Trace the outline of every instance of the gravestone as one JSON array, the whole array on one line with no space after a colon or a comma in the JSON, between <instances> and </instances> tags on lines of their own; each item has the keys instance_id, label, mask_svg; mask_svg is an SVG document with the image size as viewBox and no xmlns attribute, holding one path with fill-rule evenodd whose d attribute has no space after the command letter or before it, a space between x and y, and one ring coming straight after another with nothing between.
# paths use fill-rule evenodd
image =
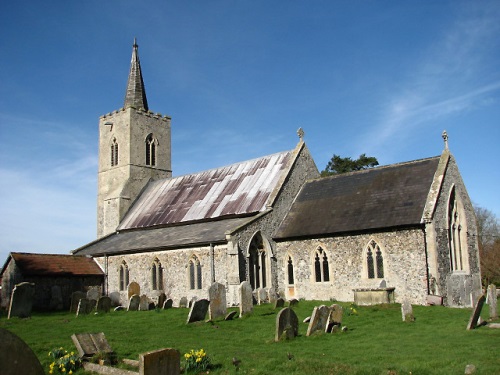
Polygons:
<instances>
[{"instance_id":1,"label":"gravestone","mask_svg":"<svg viewBox=\"0 0 500 375\"><path fill-rule=\"evenodd\" d=\"M227 312L226 293L226 289L224 285L219 283L215 282L210 287L208 292L210 304L209 305L209 319L212 320L225 316Z\"/></svg>"},{"instance_id":2,"label":"gravestone","mask_svg":"<svg viewBox=\"0 0 500 375\"><path fill-rule=\"evenodd\" d=\"M109 295L113 307L119 306L121 303L121 297L119 292L111 292Z\"/></svg>"},{"instance_id":3,"label":"gravestone","mask_svg":"<svg viewBox=\"0 0 500 375\"><path fill-rule=\"evenodd\" d=\"M491 320L495 320L498 318L497 301L496 285L492 284L491 283L488 287L487 292L487 303L489 306L489 317Z\"/></svg>"},{"instance_id":4,"label":"gravestone","mask_svg":"<svg viewBox=\"0 0 500 375\"><path fill-rule=\"evenodd\" d=\"M191 323L204 320L210 303L211 302L205 299L200 299L202 300L197 300L192 304L190 312L188 316L187 323Z\"/></svg>"},{"instance_id":5,"label":"gravestone","mask_svg":"<svg viewBox=\"0 0 500 375\"><path fill-rule=\"evenodd\" d=\"M341 305L335 304L330 305L330 309L329 313L325 330L326 333L332 332L332 329L336 326L340 327L342 323L343 315L343 309Z\"/></svg>"},{"instance_id":6,"label":"gravestone","mask_svg":"<svg viewBox=\"0 0 500 375\"><path fill-rule=\"evenodd\" d=\"M8 315L8 320L12 317L18 317L23 318L30 317L32 309L33 304L33 300L35 292L35 283L24 282L23 283L17 284L12 291L11 296Z\"/></svg>"},{"instance_id":7,"label":"gravestone","mask_svg":"<svg viewBox=\"0 0 500 375\"><path fill-rule=\"evenodd\" d=\"M129 302L128 311L138 311L139 309L140 300L140 296L136 294L135 294L131 296Z\"/></svg>"},{"instance_id":8,"label":"gravestone","mask_svg":"<svg viewBox=\"0 0 500 375\"><path fill-rule=\"evenodd\" d=\"M139 375L180 375L180 351L173 349L167 348L139 354Z\"/></svg>"},{"instance_id":9,"label":"gravestone","mask_svg":"<svg viewBox=\"0 0 500 375\"><path fill-rule=\"evenodd\" d=\"M294 311L290 308L283 308L278 314L276 320L276 326L275 341L286 340L294 338L298 335L298 318Z\"/></svg>"},{"instance_id":10,"label":"gravestone","mask_svg":"<svg viewBox=\"0 0 500 375\"><path fill-rule=\"evenodd\" d=\"M274 307L275 309L278 308L283 308L285 302L283 298L280 298L276 299Z\"/></svg>"},{"instance_id":11,"label":"gravestone","mask_svg":"<svg viewBox=\"0 0 500 375\"><path fill-rule=\"evenodd\" d=\"M252 312L253 310L253 301L252 288L251 284L247 281L245 281L240 284L239 289L240 305L239 303L240 313L240 317L241 317Z\"/></svg>"},{"instance_id":12,"label":"gravestone","mask_svg":"<svg viewBox=\"0 0 500 375\"><path fill-rule=\"evenodd\" d=\"M43 375L45 374L44 370L37 357L28 345L23 340L13 333L0 327L0 373L3 375L20 375L24 374L35 375Z\"/></svg>"},{"instance_id":13,"label":"gravestone","mask_svg":"<svg viewBox=\"0 0 500 375\"><path fill-rule=\"evenodd\" d=\"M232 310L234 311L230 311L225 317L225 321L228 321L233 320L234 316L235 317L237 313L237 311Z\"/></svg>"},{"instance_id":14,"label":"gravestone","mask_svg":"<svg viewBox=\"0 0 500 375\"><path fill-rule=\"evenodd\" d=\"M134 294L140 295L140 287L138 283L136 282L131 282L128 286L128 296L129 300Z\"/></svg>"},{"instance_id":15,"label":"gravestone","mask_svg":"<svg viewBox=\"0 0 500 375\"><path fill-rule=\"evenodd\" d=\"M63 301L61 287L58 285L53 285L51 288L51 298L49 304L49 309L52 310L62 310L63 308Z\"/></svg>"},{"instance_id":16,"label":"gravestone","mask_svg":"<svg viewBox=\"0 0 500 375\"><path fill-rule=\"evenodd\" d=\"M306 336L310 336L313 333L317 331L325 332L326 328L327 321L329 316L330 310L327 306L323 305L318 307L314 307L309 324L307 331Z\"/></svg>"},{"instance_id":17,"label":"gravestone","mask_svg":"<svg viewBox=\"0 0 500 375\"><path fill-rule=\"evenodd\" d=\"M298 306L299 301L296 299L291 299L289 302L289 307L294 307Z\"/></svg>"},{"instance_id":18,"label":"gravestone","mask_svg":"<svg viewBox=\"0 0 500 375\"><path fill-rule=\"evenodd\" d=\"M412 306L409 300L405 299L402 303L401 305L402 319L405 322L411 322L415 321L415 316L414 318Z\"/></svg>"},{"instance_id":19,"label":"gravestone","mask_svg":"<svg viewBox=\"0 0 500 375\"><path fill-rule=\"evenodd\" d=\"M259 305L266 303L269 300L267 299L268 295L266 289L262 288L258 288L260 289L257 289L257 301Z\"/></svg>"},{"instance_id":20,"label":"gravestone","mask_svg":"<svg viewBox=\"0 0 500 375\"><path fill-rule=\"evenodd\" d=\"M104 332L94 333L73 334L71 338L79 354L82 359L89 359L96 354L100 352L107 354L108 356L112 356L114 354L105 337Z\"/></svg>"},{"instance_id":21,"label":"gravestone","mask_svg":"<svg viewBox=\"0 0 500 375\"><path fill-rule=\"evenodd\" d=\"M268 302L274 304L279 297L278 293L276 292L274 288L269 288L268 291L268 299L267 297Z\"/></svg>"},{"instance_id":22,"label":"gravestone","mask_svg":"<svg viewBox=\"0 0 500 375\"><path fill-rule=\"evenodd\" d=\"M172 308L173 304L173 300L172 299L168 299L164 302L163 307L163 309L168 309Z\"/></svg>"},{"instance_id":23,"label":"gravestone","mask_svg":"<svg viewBox=\"0 0 500 375\"><path fill-rule=\"evenodd\" d=\"M81 315L87 315L90 313L91 309L91 301L86 298L81 298L79 302L76 314L77 317Z\"/></svg>"},{"instance_id":24,"label":"gravestone","mask_svg":"<svg viewBox=\"0 0 500 375\"><path fill-rule=\"evenodd\" d=\"M89 300L89 313L95 309L97 304L97 301L93 299L89 299L88 302Z\"/></svg>"},{"instance_id":25,"label":"gravestone","mask_svg":"<svg viewBox=\"0 0 500 375\"><path fill-rule=\"evenodd\" d=\"M158 297L158 301L157 306L159 308L163 308L165 302L167 298L166 299L166 295L165 293L161 293Z\"/></svg>"},{"instance_id":26,"label":"gravestone","mask_svg":"<svg viewBox=\"0 0 500 375\"><path fill-rule=\"evenodd\" d=\"M78 309L78 306L80 299L85 298L86 298L86 293L80 291L76 291L71 294L71 298L70 313L76 313Z\"/></svg>"},{"instance_id":27,"label":"gravestone","mask_svg":"<svg viewBox=\"0 0 500 375\"><path fill-rule=\"evenodd\" d=\"M86 298L90 300L93 300L98 301L98 300L101 295L101 288L98 286L90 286L87 291Z\"/></svg>"},{"instance_id":28,"label":"gravestone","mask_svg":"<svg viewBox=\"0 0 500 375\"><path fill-rule=\"evenodd\" d=\"M139 309L141 311L148 311L149 309L149 301L148 297L144 294L140 296Z\"/></svg>"},{"instance_id":29,"label":"gravestone","mask_svg":"<svg viewBox=\"0 0 500 375\"><path fill-rule=\"evenodd\" d=\"M102 313L107 313L110 311L111 307L111 298L106 296L101 296L103 297L100 297L97 303L97 312Z\"/></svg>"},{"instance_id":30,"label":"gravestone","mask_svg":"<svg viewBox=\"0 0 500 375\"><path fill-rule=\"evenodd\" d=\"M187 297L182 297L180 300L179 304L179 308L186 308L188 304Z\"/></svg>"},{"instance_id":31,"label":"gravestone","mask_svg":"<svg viewBox=\"0 0 500 375\"><path fill-rule=\"evenodd\" d=\"M470 319L467 326L467 330L471 330L475 328L476 328L478 321L479 320L481 311L486 299L485 295L484 294L479 297L471 315Z\"/></svg>"}]
</instances>

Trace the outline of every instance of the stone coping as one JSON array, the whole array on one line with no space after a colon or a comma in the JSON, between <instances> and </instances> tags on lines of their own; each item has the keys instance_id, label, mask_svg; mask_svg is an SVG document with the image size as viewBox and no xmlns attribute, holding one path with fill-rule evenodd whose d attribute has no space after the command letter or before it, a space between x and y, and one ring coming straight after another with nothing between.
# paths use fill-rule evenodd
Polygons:
<instances>
[{"instance_id":1,"label":"stone coping","mask_svg":"<svg viewBox=\"0 0 500 375\"><path fill-rule=\"evenodd\" d=\"M395 287L390 287L388 288L358 288L352 290L356 292L373 291L394 291L395 289Z\"/></svg>"}]
</instances>

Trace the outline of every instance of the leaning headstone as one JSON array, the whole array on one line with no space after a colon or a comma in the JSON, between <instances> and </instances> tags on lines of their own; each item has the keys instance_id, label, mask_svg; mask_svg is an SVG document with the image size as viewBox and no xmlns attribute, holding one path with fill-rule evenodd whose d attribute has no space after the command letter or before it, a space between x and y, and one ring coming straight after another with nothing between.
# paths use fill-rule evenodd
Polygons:
<instances>
[{"instance_id":1,"label":"leaning headstone","mask_svg":"<svg viewBox=\"0 0 500 375\"><path fill-rule=\"evenodd\" d=\"M230 311L225 317L225 321L228 321L233 320L234 316L235 317L237 313L237 311L232 310L234 311Z\"/></svg>"},{"instance_id":2,"label":"leaning headstone","mask_svg":"<svg viewBox=\"0 0 500 375\"><path fill-rule=\"evenodd\" d=\"M140 354L139 357L139 375L176 375L180 374L180 351L173 349L167 348Z\"/></svg>"},{"instance_id":3,"label":"leaning headstone","mask_svg":"<svg viewBox=\"0 0 500 375\"><path fill-rule=\"evenodd\" d=\"M113 351L109 345L107 341L103 332L98 333L72 334L71 338L77 349L81 358L84 359L89 359L96 354L100 352L104 353L108 355L112 355Z\"/></svg>"},{"instance_id":4,"label":"leaning headstone","mask_svg":"<svg viewBox=\"0 0 500 375\"><path fill-rule=\"evenodd\" d=\"M490 320L495 320L498 318L497 301L496 285L492 284L491 283L488 287L487 292L487 303L489 306L489 316Z\"/></svg>"},{"instance_id":5,"label":"leaning headstone","mask_svg":"<svg viewBox=\"0 0 500 375\"><path fill-rule=\"evenodd\" d=\"M267 302L268 302L268 294L265 288L260 288L258 289L257 290L257 301L259 305L263 304Z\"/></svg>"},{"instance_id":6,"label":"leaning headstone","mask_svg":"<svg viewBox=\"0 0 500 375\"><path fill-rule=\"evenodd\" d=\"M253 301L252 288L251 284L247 281L245 281L240 284L239 289L240 305L239 303L240 313L240 317L241 317L252 312L253 310Z\"/></svg>"},{"instance_id":7,"label":"leaning headstone","mask_svg":"<svg viewBox=\"0 0 500 375\"><path fill-rule=\"evenodd\" d=\"M76 316L84 315L88 315L90 313L91 309L91 305L90 300L89 300L86 298L81 298L79 302L76 314Z\"/></svg>"},{"instance_id":8,"label":"leaning headstone","mask_svg":"<svg viewBox=\"0 0 500 375\"><path fill-rule=\"evenodd\" d=\"M85 298L86 298L86 293L80 291L76 291L71 294L71 298L70 313L76 313L78 308L78 306L80 299Z\"/></svg>"},{"instance_id":9,"label":"leaning headstone","mask_svg":"<svg viewBox=\"0 0 500 375\"><path fill-rule=\"evenodd\" d=\"M326 305L322 305L318 307L314 307L309 324L307 331L306 336L310 336L313 332L319 331L323 332L325 331L328 318L330 310Z\"/></svg>"},{"instance_id":10,"label":"leaning headstone","mask_svg":"<svg viewBox=\"0 0 500 375\"><path fill-rule=\"evenodd\" d=\"M216 282L214 282L210 287L208 291L210 304L209 305L209 319L214 320L220 317L224 317L227 312L226 293L226 289L224 285Z\"/></svg>"},{"instance_id":11,"label":"leaning headstone","mask_svg":"<svg viewBox=\"0 0 500 375\"><path fill-rule=\"evenodd\" d=\"M334 327L336 326L340 327L342 322L343 314L343 310L342 306L337 304L330 305L330 309L329 313L325 330L327 333L331 332Z\"/></svg>"},{"instance_id":12,"label":"leaning headstone","mask_svg":"<svg viewBox=\"0 0 500 375\"><path fill-rule=\"evenodd\" d=\"M141 311L148 311L149 309L149 301L148 297L144 294L140 296L139 309Z\"/></svg>"},{"instance_id":13,"label":"leaning headstone","mask_svg":"<svg viewBox=\"0 0 500 375\"><path fill-rule=\"evenodd\" d=\"M12 291L11 296L9 310L8 315L8 319L16 316L21 318L30 317L32 309L33 304L33 300L35 292L35 283L24 282L23 283L17 284Z\"/></svg>"},{"instance_id":14,"label":"leaning headstone","mask_svg":"<svg viewBox=\"0 0 500 375\"><path fill-rule=\"evenodd\" d=\"M307 316L309 317L304 318L303 323L309 323L311 319L311 316Z\"/></svg>"},{"instance_id":15,"label":"leaning headstone","mask_svg":"<svg viewBox=\"0 0 500 375\"><path fill-rule=\"evenodd\" d=\"M140 300L140 296L136 294L135 294L131 296L129 302L128 311L138 311L139 309Z\"/></svg>"},{"instance_id":16,"label":"leaning headstone","mask_svg":"<svg viewBox=\"0 0 500 375\"><path fill-rule=\"evenodd\" d=\"M296 299L291 299L289 302L289 307L294 307L298 306L299 301Z\"/></svg>"},{"instance_id":17,"label":"leaning headstone","mask_svg":"<svg viewBox=\"0 0 500 375\"><path fill-rule=\"evenodd\" d=\"M486 299L485 295L484 294L479 297L477 302L474 308L467 326L467 330L471 330L475 328L476 328L480 315L481 311Z\"/></svg>"},{"instance_id":18,"label":"leaning headstone","mask_svg":"<svg viewBox=\"0 0 500 375\"><path fill-rule=\"evenodd\" d=\"M283 298L280 298L276 299L274 306L275 310L277 308L283 308L284 306L284 302L285 302Z\"/></svg>"},{"instance_id":19,"label":"leaning headstone","mask_svg":"<svg viewBox=\"0 0 500 375\"><path fill-rule=\"evenodd\" d=\"M128 298L132 297L135 294L140 295L140 287L138 283L136 282L131 282L128 286Z\"/></svg>"},{"instance_id":20,"label":"leaning headstone","mask_svg":"<svg viewBox=\"0 0 500 375\"><path fill-rule=\"evenodd\" d=\"M114 308L114 311L121 311L125 310L125 307L123 306L118 306Z\"/></svg>"},{"instance_id":21,"label":"leaning headstone","mask_svg":"<svg viewBox=\"0 0 500 375\"><path fill-rule=\"evenodd\" d=\"M165 302L167 298L166 297L165 293L161 293L158 297L158 301L157 306L159 308L163 308Z\"/></svg>"},{"instance_id":22,"label":"leaning headstone","mask_svg":"<svg viewBox=\"0 0 500 375\"><path fill-rule=\"evenodd\" d=\"M168 309L172 308L173 304L173 300L171 299L166 299L162 307L164 308L162 309Z\"/></svg>"},{"instance_id":23,"label":"leaning headstone","mask_svg":"<svg viewBox=\"0 0 500 375\"><path fill-rule=\"evenodd\" d=\"M63 301L61 287L58 285L53 285L51 288L51 298L49 304L50 311L51 310L62 310L63 308Z\"/></svg>"},{"instance_id":24,"label":"leaning headstone","mask_svg":"<svg viewBox=\"0 0 500 375\"><path fill-rule=\"evenodd\" d=\"M283 308L278 314L276 320L276 326L275 341L286 340L294 338L298 335L298 320L297 316L293 310L289 308Z\"/></svg>"},{"instance_id":25,"label":"leaning headstone","mask_svg":"<svg viewBox=\"0 0 500 375\"><path fill-rule=\"evenodd\" d=\"M405 322L411 322L415 321L415 316L414 318L412 306L409 300L405 299L402 303L401 305L402 319Z\"/></svg>"},{"instance_id":26,"label":"leaning headstone","mask_svg":"<svg viewBox=\"0 0 500 375\"><path fill-rule=\"evenodd\" d=\"M101 288L98 286L90 286L87 291L86 298L90 300L94 300L97 301L101 295Z\"/></svg>"},{"instance_id":27,"label":"leaning headstone","mask_svg":"<svg viewBox=\"0 0 500 375\"><path fill-rule=\"evenodd\" d=\"M111 298L106 296L101 296L103 297L100 297L97 303L97 309L96 307L97 312L102 313L107 313L110 311L111 307Z\"/></svg>"},{"instance_id":28,"label":"leaning headstone","mask_svg":"<svg viewBox=\"0 0 500 375\"><path fill-rule=\"evenodd\" d=\"M182 297L180 300L179 304L179 308L186 308L188 305L187 297Z\"/></svg>"},{"instance_id":29,"label":"leaning headstone","mask_svg":"<svg viewBox=\"0 0 500 375\"><path fill-rule=\"evenodd\" d=\"M204 320L210 303L211 302L205 299L200 299L202 300L197 300L192 304L190 312L188 316L187 323L191 323Z\"/></svg>"},{"instance_id":30,"label":"leaning headstone","mask_svg":"<svg viewBox=\"0 0 500 375\"><path fill-rule=\"evenodd\" d=\"M44 370L37 357L28 345L23 340L13 333L0 327L0 373L3 375L18 375L22 374L39 375L43 375L45 374Z\"/></svg>"}]
</instances>

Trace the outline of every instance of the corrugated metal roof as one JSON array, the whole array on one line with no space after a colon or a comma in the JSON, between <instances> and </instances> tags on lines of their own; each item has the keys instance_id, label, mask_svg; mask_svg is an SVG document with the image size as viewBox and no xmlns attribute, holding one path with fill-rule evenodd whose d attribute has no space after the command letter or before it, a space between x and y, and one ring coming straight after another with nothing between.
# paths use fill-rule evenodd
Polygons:
<instances>
[{"instance_id":1,"label":"corrugated metal roof","mask_svg":"<svg viewBox=\"0 0 500 375\"><path fill-rule=\"evenodd\" d=\"M439 157L369 169L358 172L348 173L310 181L304 185L283 222L274 236L275 240L290 238L321 236L332 234L395 227L407 226L420 224L427 198L439 161Z\"/></svg>"},{"instance_id":2,"label":"corrugated metal roof","mask_svg":"<svg viewBox=\"0 0 500 375\"><path fill-rule=\"evenodd\" d=\"M226 216L247 215L265 210L268 199L280 180L281 175L286 172L289 161L294 151L287 151L219 168L188 175L151 182L121 222L118 230L149 227L218 218Z\"/></svg>"},{"instance_id":3,"label":"corrugated metal roof","mask_svg":"<svg viewBox=\"0 0 500 375\"><path fill-rule=\"evenodd\" d=\"M80 256L56 254L44 254L22 253L11 253L10 255L24 276L47 276L51 275L62 276L103 276L104 273L94 260L85 256Z\"/></svg>"}]
</instances>

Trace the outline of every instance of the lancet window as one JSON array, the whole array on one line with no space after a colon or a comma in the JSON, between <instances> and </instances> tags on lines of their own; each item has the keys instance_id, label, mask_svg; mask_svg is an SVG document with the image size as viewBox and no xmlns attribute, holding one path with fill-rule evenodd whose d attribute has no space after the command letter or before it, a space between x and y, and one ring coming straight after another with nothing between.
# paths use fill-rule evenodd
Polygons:
<instances>
[{"instance_id":1,"label":"lancet window","mask_svg":"<svg viewBox=\"0 0 500 375\"><path fill-rule=\"evenodd\" d=\"M123 261L119 269L119 289L122 291L126 290L129 283L129 271L127 263Z\"/></svg>"},{"instance_id":2,"label":"lancet window","mask_svg":"<svg viewBox=\"0 0 500 375\"><path fill-rule=\"evenodd\" d=\"M189 275L190 289L202 289L202 278L201 265L197 257L193 256L189 261L188 267L189 271Z\"/></svg>"},{"instance_id":3,"label":"lancet window","mask_svg":"<svg viewBox=\"0 0 500 375\"><path fill-rule=\"evenodd\" d=\"M329 264L328 257L326 253L323 248L319 247L315 250L314 259L314 266L315 282L329 282Z\"/></svg>"},{"instance_id":4,"label":"lancet window","mask_svg":"<svg viewBox=\"0 0 500 375\"><path fill-rule=\"evenodd\" d=\"M294 272L293 261L291 257L289 255L287 263L287 265L288 284L293 286L294 282Z\"/></svg>"},{"instance_id":5,"label":"lancet window","mask_svg":"<svg viewBox=\"0 0 500 375\"><path fill-rule=\"evenodd\" d=\"M152 134L149 134L146 138L146 151L145 149L146 155L145 153L146 161L146 165L151 166L155 166L156 164L156 141Z\"/></svg>"},{"instance_id":6,"label":"lancet window","mask_svg":"<svg viewBox=\"0 0 500 375\"><path fill-rule=\"evenodd\" d=\"M161 264L159 260L156 258L153 263L151 269L152 290L163 290L163 269Z\"/></svg>"},{"instance_id":7,"label":"lancet window","mask_svg":"<svg viewBox=\"0 0 500 375\"><path fill-rule=\"evenodd\" d=\"M118 165L118 142L117 144L116 138L114 138L111 145L111 166L115 166Z\"/></svg>"},{"instance_id":8,"label":"lancet window","mask_svg":"<svg viewBox=\"0 0 500 375\"><path fill-rule=\"evenodd\" d=\"M459 202L456 196L455 189L453 188L450 195L448 211L448 231L450 254L450 267L452 271L461 271L466 269L467 243L465 220L463 212L460 208Z\"/></svg>"},{"instance_id":9,"label":"lancet window","mask_svg":"<svg viewBox=\"0 0 500 375\"><path fill-rule=\"evenodd\" d=\"M268 256L264 244L264 240L261 234L257 233L253 238L250 244L249 251L249 273L250 283L253 289L266 288L268 283L267 281L268 275Z\"/></svg>"},{"instance_id":10,"label":"lancet window","mask_svg":"<svg viewBox=\"0 0 500 375\"><path fill-rule=\"evenodd\" d=\"M369 244L366 251L366 259L367 275L369 279L380 278L384 278L384 264L383 255L381 250L378 244L373 240Z\"/></svg>"}]
</instances>

